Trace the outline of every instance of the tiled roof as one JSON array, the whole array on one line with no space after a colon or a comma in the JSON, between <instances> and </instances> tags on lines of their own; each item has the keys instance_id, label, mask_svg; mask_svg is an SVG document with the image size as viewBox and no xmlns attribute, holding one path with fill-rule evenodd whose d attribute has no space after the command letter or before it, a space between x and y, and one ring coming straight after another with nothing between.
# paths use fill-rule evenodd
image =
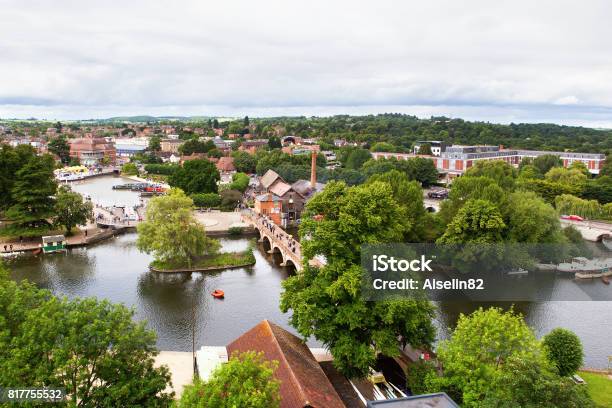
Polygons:
<instances>
[{"instance_id":1,"label":"tiled roof","mask_svg":"<svg viewBox=\"0 0 612 408\"><path fill-rule=\"evenodd\" d=\"M280 178L282 181L282 179L279 174L274 171L270 169L263 175L260 181L263 187L267 189L268 188L278 179Z\"/></svg>"},{"instance_id":2,"label":"tiled roof","mask_svg":"<svg viewBox=\"0 0 612 408\"><path fill-rule=\"evenodd\" d=\"M234 163L234 159L231 157L221 157L217 163L216 166L219 171L228 172L235 171Z\"/></svg>"},{"instance_id":3,"label":"tiled roof","mask_svg":"<svg viewBox=\"0 0 612 408\"><path fill-rule=\"evenodd\" d=\"M280 180L274 183L273 183L271 187L269 187L269 191L279 196L280 197L284 196L290 189L291 191L291 185L290 185Z\"/></svg>"},{"instance_id":4,"label":"tiled roof","mask_svg":"<svg viewBox=\"0 0 612 408\"><path fill-rule=\"evenodd\" d=\"M264 320L228 345L227 349L230 356L234 351L243 352L251 350L264 353L266 359L279 361L279 366L274 376L280 381L281 408L299 408L303 407L322 408L345 408L343 403L305 343L299 338L269 321Z\"/></svg>"}]
</instances>

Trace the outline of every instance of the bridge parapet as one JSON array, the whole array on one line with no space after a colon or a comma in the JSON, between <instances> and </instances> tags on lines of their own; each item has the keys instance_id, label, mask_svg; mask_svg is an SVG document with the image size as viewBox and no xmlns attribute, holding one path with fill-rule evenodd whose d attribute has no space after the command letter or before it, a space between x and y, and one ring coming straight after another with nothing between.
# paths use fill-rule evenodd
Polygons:
<instances>
[{"instance_id":1,"label":"bridge parapet","mask_svg":"<svg viewBox=\"0 0 612 408\"><path fill-rule=\"evenodd\" d=\"M269 240L272 252L277 247L283 259L283 264L287 264L287 261L291 261L295 266L298 271L302 271L301 247L299 242L268 218L264 216L257 214L250 210L242 210L242 217L245 222L253 225L260 233L263 240L264 237Z\"/></svg>"}]
</instances>

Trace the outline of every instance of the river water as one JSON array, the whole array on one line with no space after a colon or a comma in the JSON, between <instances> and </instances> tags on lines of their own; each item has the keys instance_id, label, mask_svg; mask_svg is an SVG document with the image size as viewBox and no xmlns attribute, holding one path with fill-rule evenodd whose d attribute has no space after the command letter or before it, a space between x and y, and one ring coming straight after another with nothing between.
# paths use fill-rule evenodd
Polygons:
<instances>
[{"instance_id":1,"label":"river water","mask_svg":"<svg viewBox=\"0 0 612 408\"><path fill-rule=\"evenodd\" d=\"M203 345L225 345L262 320L267 319L295 332L288 324L288 315L281 313L278 306L282 282L290 273L260 247L255 251L256 263L253 267L229 270L214 274L160 275L147 271L152 257L139 251L135 246L136 234L129 233L91 247L70 250L66 255L24 256L7 262L14 280L28 279L56 294L70 297L96 296L134 308L136 319L145 321L157 333L159 349L165 350L191 351L194 331L196 349ZM539 337L556 327L566 327L579 334L585 349L585 366L606 368L608 355L612 355L612 302L553 301L549 302L515 304L514 308L525 315L526 320ZM105 205L120 204L127 205L139 203L135 193L113 190L111 185L126 181L108 176L79 183L74 189L91 196L94 201ZM436 322L440 339L447 337L459 314L471 312L480 305L470 302L439 302ZM221 242L223 251L244 250L250 241L245 238L222 238ZM227 297L223 300L214 299L210 294L216 288L224 289ZM308 343L315 346L317 342L313 340Z\"/></svg>"}]
</instances>

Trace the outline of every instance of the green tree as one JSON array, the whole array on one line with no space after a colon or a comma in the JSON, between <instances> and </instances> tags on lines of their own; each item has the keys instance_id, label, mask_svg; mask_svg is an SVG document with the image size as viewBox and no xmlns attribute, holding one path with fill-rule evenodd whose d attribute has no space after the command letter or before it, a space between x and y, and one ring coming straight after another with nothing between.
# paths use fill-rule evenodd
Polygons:
<instances>
[{"instance_id":1,"label":"green tree","mask_svg":"<svg viewBox=\"0 0 612 408\"><path fill-rule=\"evenodd\" d=\"M590 173L586 165L581 161L573 161L569 167L570 170L578 170L588 177L590 176Z\"/></svg>"},{"instance_id":2,"label":"green tree","mask_svg":"<svg viewBox=\"0 0 612 408\"><path fill-rule=\"evenodd\" d=\"M505 207L505 212L504 217L507 221L508 230L505 235L506 239L512 242L545 243L561 243L565 241L562 234L557 212L555 211L553 207L545 202L533 192L516 192L509 195L508 199L508 203Z\"/></svg>"},{"instance_id":3,"label":"green tree","mask_svg":"<svg viewBox=\"0 0 612 408\"><path fill-rule=\"evenodd\" d=\"M532 160L531 164L537 168L541 174L545 174L554 167L562 167L563 163L559 156L551 154L547 154L536 157Z\"/></svg>"},{"instance_id":4,"label":"green tree","mask_svg":"<svg viewBox=\"0 0 612 408\"><path fill-rule=\"evenodd\" d=\"M268 147L270 150L275 149L280 149L282 146L280 138L276 136L273 136L268 139Z\"/></svg>"},{"instance_id":5,"label":"green tree","mask_svg":"<svg viewBox=\"0 0 612 408\"><path fill-rule=\"evenodd\" d=\"M406 161L407 167L408 165L407 172L408 176L411 180L415 180L421 183L425 187L429 186L436 183L438 179L438 172L435 165L431 159L419 157L415 157L417 158L412 158Z\"/></svg>"},{"instance_id":6,"label":"green tree","mask_svg":"<svg viewBox=\"0 0 612 408\"><path fill-rule=\"evenodd\" d=\"M274 377L274 373L278 367L278 360L268 361L261 352L248 351L241 354L234 353L226 364L222 365L215 370L208 381L197 380L192 384L185 387L176 408L207 408L211 407L220 408L270 408L279 407L280 403L279 388L281 383Z\"/></svg>"},{"instance_id":7,"label":"green tree","mask_svg":"<svg viewBox=\"0 0 612 408\"><path fill-rule=\"evenodd\" d=\"M71 406L81 407L100 406L106 407L125 406L142 406L169 407L173 396L163 391L170 383L170 373L166 367L155 368L153 359L157 353L155 346L155 334L146 328L146 322L133 322L134 312L121 305L114 305L105 300L100 301L93 298L69 300L65 298L59 299L27 282L17 283L0 277L0 376L0 382L6 387L22 387L24 383L34 387L57 387L66 389Z\"/></svg>"},{"instance_id":8,"label":"green tree","mask_svg":"<svg viewBox=\"0 0 612 408\"><path fill-rule=\"evenodd\" d=\"M612 176L602 176L595 179L589 180L584 186L581 193L581 197L587 199L597 200L601 204L605 204L612 203Z\"/></svg>"},{"instance_id":9,"label":"green tree","mask_svg":"<svg viewBox=\"0 0 612 408\"><path fill-rule=\"evenodd\" d=\"M153 135L149 140L148 146L148 150L152 152L157 152L161 151L161 137L157 135Z\"/></svg>"},{"instance_id":10,"label":"green tree","mask_svg":"<svg viewBox=\"0 0 612 408\"><path fill-rule=\"evenodd\" d=\"M438 243L449 244L476 243L493 243L502 241L502 233L506 227L502 215L497 207L488 200L470 199L457 213L457 214L448 225L445 232L437 241Z\"/></svg>"},{"instance_id":11,"label":"green tree","mask_svg":"<svg viewBox=\"0 0 612 408\"><path fill-rule=\"evenodd\" d=\"M14 148L9 145L2 145L0 148L0 210L6 209L14 204L12 193L12 189L14 185L16 173L27 163L32 159L36 157L36 153L32 146L28 145L20 145Z\"/></svg>"},{"instance_id":12,"label":"green tree","mask_svg":"<svg viewBox=\"0 0 612 408\"><path fill-rule=\"evenodd\" d=\"M495 408L513 408L517 407L528 408L594 408L594 404L584 386L574 384L571 379L559 377L544 359L529 359L518 356L511 356L504 364L504 368L499 375L494 379L490 390L480 406Z\"/></svg>"},{"instance_id":13,"label":"green tree","mask_svg":"<svg viewBox=\"0 0 612 408\"><path fill-rule=\"evenodd\" d=\"M521 167L519 173L519 177L525 179L537 179L542 178L542 174L539 172L538 168L532 165L526 165Z\"/></svg>"},{"instance_id":14,"label":"green tree","mask_svg":"<svg viewBox=\"0 0 612 408\"><path fill-rule=\"evenodd\" d=\"M256 169L257 162L254 156L246 152L242 151L236 151L231 153L234 160L234 165L237 171L249 174L255 173Z\"/></svg>"},{"instance_id":15,"label":"green tree","mask_svg":"<svg viewBox=\"0 0 612 408\"><path fill-rule=\"evenodd\" d=\"M214 142L210 140L205 142L195 138L188 140L182 144L179 148L179 153L183 155L191 155L195 153L206 153L215 148Z\"/></svg>"},{"instance_id":16,"label":"green tree","mask_svg":"<svg viewBox=\"0 0 612 408\"><path fill-rule=\"evenodd\" d=\"M609 176L612 177L612 155L608 155L601 168L599 173L599 177L605 176Z\"/></svg>"},{"instance_id":17,"label":"green tree","mask_svg":"<svg viewBox=\"0 0 612 408\"><path fill-rule=\"evenodd\" d=\"M528 180L520 179L518 183L518 187L525 190L533 191L540 195L545 201L552 204L557 196L564 194L577 195L581 194L583 187L584 186L567 184L555 182L549 180L531 179Z\"/></svg>"},{"instance_id":18,"label":"green tree","mask_svg":"<svg viewBox=\"0 0 612 408\"><path fill-rule=\"evenodd\" d=\"M569 330L561 328L556 328L546 335L543 339L543 344L547 351L547 356L553 364L558 370L561 376L570 376L576 373L583 363L583 349L582 344L579 338L576 334Z\"/></svg>"},{"instance_id":19,"label":"green tree","mask_svg":"<svg viewBox=\"0 0 612 408\"><path fill-rule=\"evenodd\" d=\"M386 142L376 142L378 143L374 143L370 149L373 152L394 152L398 150L397 146L394 146L393 144Z\"/></svg>"},{"instance_id":20,"label":"green tree","mask_svg":"<svg viewBox=\"0 0 612 408\"><path fill-rule=\"evenodd\" d=\"M230 185L230 189L239 190L237 191L243 192L246 190L249 184L250 180L249 176L247 174L238 172L232 175L232 182Z\"/></svg>"},{"instance_id":21,"label":"green tree","mask_svg":"<svg viewBox=\"0 0 612 408\"><path fill-rule=\"evenodd\" d=\"M168 182L171 186L179 188L188 194L217 192L218 188L217 183L220 179L220 175L215 165L211 161L204 159L199 160L190 160L186 162L172 174L168 178Z\"/></svg>"},{"instance_id":22,"label":"green tree","mask_svg":"<svg viewBox=\"0 0 612 408\"><path fill-rule=\"evenodd\" d=\"M560 167L554 167L545 174L545 178L550 181L564 184L573 185L583 186L587 181L587 175L578 169L568 169Z\"/></svg>"},{"instance_id":23,"label":"green tree","mask_svg":"<svg viewBox=\"0 0 612 408\"><path fill-rule=\"evenodd\" d=\"M229 189L231 190L225 190L220 193L221 200L220 207L225 211L231 211L235 209L242 198L242 193L239 191Z\"/></svg>"},{"instance_id":24,"label":"green tree","mask_svg":"<svg viewBox=\"0 0 612 408\"><path fill-rule=\"evenodd\" d=\"M433 373L428 376L426 382L430 391L446 390L465 407L481 407L485 396L495 388L491 385L503 371L505 362L515 356L536 360L542 352L536 337L520 315L512 311L504 312L500 308L479 309L468 316L461 314L450 339L440 342L436 353L443 368L443 376L439 377Z\"/></svg>"},{"instance_id":25,"label":"green tree","mask_svg":"<svg viewBox=\"0 0 612 408\"><path fill-rule=\"evenodd\" d=\"M121 169L121 173L125 175L138 175L139 173L138 168L135 163L127 163L123 165Z\"/></svg>"},{"instance_id":26,"label":"green tree","mask_svg":"<svg viewBox=\"0 0 612 408\"><path fill-rule=\"evenodd\" d=\"M69 145L66 137L62 135L54 138L49 141L47 145L49 151L59 157L59 158L64 165L68 164L70 161L70 145Z\"/></svg>"},{"instance_id":27,"label":"green tree","mask_svg":"<svg viewBox=\"0 0 612 408\"><path fill-rule=\"evenodd\" d=\"M502 160L492 160L490 161L477 161L475 166L472 167L465 172L465 176L472 177L486 177L495 181L498 186L507 191L514 189L514 180L517 176L516 171L511 165Z\"/></svg>"},{"instance_id":28,"label":"green tree","mask_svg":"<svg viewBox=\"0 0 612 408\"><path fill-rule=\"evenodd\" d=\"M219 246L219 242L206 236L204 226L195 219L192 212L193 208L193 201L180 190L172 189L168 195L152 198L148 204L144 221L139 224L137 228L138 232L137 247L144 252L153 254L157 262L166 265L191 267L192 263L197 257L217 253Z\"/></svg>"},{"instance_id":29,"label":"green tree","mask_svg":"<svg viewBox=\"0 0 612 408\"><path fill-rule=\"evenodd\" d=\"M397 356L399 345L411 344L416 347L428 347L434 339L434 328L432 324L433 308L429 302L404 299L375 302L365 300L361 293L361 278L364 271L361 266L361 245L369 243L387 243L400 241L404 235L403 224L398 222L403 212L394 198L392 187L384 182L376 181L367 185L350 187L340 182L329 182L325 189L311 199L302 215L299 236L309 238L302 240L303 272L284 281L281 305L282 312L292 311L290 322L304 338L313 336L327 346L334 357L334 365L347 377L362 377L367 374L378 353L388 356ZM319 255L326 257L326 265L314 268L308 261Z\"/></svg>"},{"instance_id":30,"label":"green tree","mask_svg":"<svg viewBox=\"0 0 612 408\"><path fill-rule=\"evenodd\" d=\"M356 149L351 151L346 161L346 168L355 170L359 170L363 165L367 161L371 158L371 154L368 150L359 148L361 149Z\"/></svg>"},{"instance_id":31,"label":"green tree","mask_svg":"<svg viewBox=\"0 0 612 408\"><path fill-rule=\"evenodd\" d=\"M217 207L221 204L221 195L214 193L199 193L191 195L191 197L196 207L206 208Z\"/></svg>"},{"instance_id":32,"label":"green tree","mask_svg":"<svg viewBox=\"0 0 612 408\"><path fill-rule=\"evenodd\" d=\"M48 229L49 225L48 219L53 216L55 201L54 197L57 187L53 172L54 166L54 160L48 155L38 157L32 157L15 175L15 181L11 191L14 204L7 210L6 216L14 222L8 230L15 234L31 236L38 235Z\"/></svg>"},{"instance_id":33,"label":"green tree","mask_svg":"<svg viewBox=\"0 0 612 408\"><path fill-rule=\"evenodd\" d=\"M375 175L369 178L366 183L384 182L392 187L394 200L399 204L402 213L398 220L398 222L403 224L404 235L402 241L405 242L423 242L426 235L426 219L428 215L424 207L423 200L423 192L421 187L418 182L409 180L407 175L396 170L379 175Z\"/></svg>"},{"instance_id":34,"label":"green tree","mask_svg":"<svg viewBox=\"0 0 612 408\"><path fill-rule=\"evenodd\" d=\"M93 221L93 204L89 201L84 201L82 196L78 193L72 191L69 186L63 185L58 188L56 199L54 212L56 214L54 225L65 227L67 235L71 235L74 227L78 225L84 225L89 221Z\"/></svg>"},{"instance_id":35,"label":"green tree","mask_svg":"<svg viewBox=\"0 0 612 408\"><path fill-rule=\"evenodd\" d=\"M430 155L434 154L432 152L431 146L429 143L425 143L420 146L418 150L418 154L425 155Z\"/></svg>"}]
</instances>

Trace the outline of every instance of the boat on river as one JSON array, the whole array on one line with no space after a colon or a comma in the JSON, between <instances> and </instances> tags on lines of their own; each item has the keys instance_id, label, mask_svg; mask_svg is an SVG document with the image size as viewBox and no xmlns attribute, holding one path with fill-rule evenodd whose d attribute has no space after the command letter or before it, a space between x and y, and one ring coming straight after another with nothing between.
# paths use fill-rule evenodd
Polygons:
<instances>
[{"instance_id":1,"label":"boat on river","mask_svg":"<svg viewBox=\"0 0 612 408\"><path fill-rule=\"evenodd\" d=\"M224 298L224 291L219 289L217 289L212 292L212 296L216 298L220 299Z\"/></svg>"}]
</instances>

